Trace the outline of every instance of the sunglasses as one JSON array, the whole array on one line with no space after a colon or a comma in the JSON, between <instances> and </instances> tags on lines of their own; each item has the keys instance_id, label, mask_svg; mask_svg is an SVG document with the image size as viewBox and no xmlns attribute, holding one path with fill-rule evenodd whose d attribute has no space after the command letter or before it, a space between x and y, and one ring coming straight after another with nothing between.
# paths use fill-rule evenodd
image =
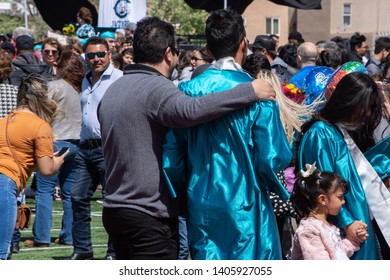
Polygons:
<instances>
[{"instance_id":1,"label":"sunglasses","mask_svg":"<svg viewBox=\"0 0 390 280\"><path fill-rule=\"evenodd\" d=\"M44 50L44 54L48 55L53 54L51 55L55 55L59 52L56 50Z\"/></svg>"},{"instance_id":2,"label":"sunglasses","mask_svg":"<svg viewBox=\"0 0 390 280\"><path fill-rule=\"evenodd\" d=\"M103 52L96 52L86 53L86 57L89 59L94 59L96 55L99 58L104 58L108 52L109 51L105 51Z\"/></svg>"},{"instance_id":3,"label":"sunglasses","mask_svg":"<svg viewBox=\"0 0 390 280\"><path fill-rule=\"evenodd\" d=\"M181 51L177 48L173 46L170 47L173 54L176 54L176 56L179 56L180 52Z\"/></svg>"}]
</instances>

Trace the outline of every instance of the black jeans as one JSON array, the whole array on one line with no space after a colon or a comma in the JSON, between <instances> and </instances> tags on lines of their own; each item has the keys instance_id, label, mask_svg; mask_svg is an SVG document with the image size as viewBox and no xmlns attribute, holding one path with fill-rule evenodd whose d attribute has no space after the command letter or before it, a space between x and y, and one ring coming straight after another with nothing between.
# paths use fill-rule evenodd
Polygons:
<instances>
[{"instance_id":1,"label":"black jeans","mask_svg":"<svg viewBox=\"0 0 390 280\"><path fill-rule=\"evenodd\" d=\"M109 234L112 240L117 260L156 260L158 259L173 260L178 260L178 242L179 238L178 231L178 218L156 218L137 210L126 208L109 208L103 207L103 223L106 230Z\"/></svg>"}]
</instances>

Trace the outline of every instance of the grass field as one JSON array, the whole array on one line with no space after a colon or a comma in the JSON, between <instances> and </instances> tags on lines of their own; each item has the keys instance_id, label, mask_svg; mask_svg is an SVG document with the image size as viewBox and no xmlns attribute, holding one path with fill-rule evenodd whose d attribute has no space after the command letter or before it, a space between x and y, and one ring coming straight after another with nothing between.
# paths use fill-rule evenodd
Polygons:
<instances>
[{"instance_id":1,"label":"grass field","mask_svg":"<svg viewBox=\"0 0 390 280\"><path fill-rule=\"evenodd\" d=\"M68 245L58 245L53 242L58 236L61 228L62 212L62 201L54 201L53 212L53 220L51 232L51 236L52 242L48 248L40 248L36 247L30 248L24 246L23 241L27 239L33 239L32 230L35 213L33 215L30 227L21 231L22 236L19 244L20 246L20 252L12 255L12 260L63 260L68 258L73 252L73 247ZM102 224L102 205L96 202L103 197L102 196L100 191L96 191L91 203L91 216L92 220L91 223L92 241L94 253L94 259L104 259L105 255L106 255L107 245L106 246L108 236ZM31 198L27 199L27 203L31 208L35 208L35 200Z\"/></svg>"}]
</instances>

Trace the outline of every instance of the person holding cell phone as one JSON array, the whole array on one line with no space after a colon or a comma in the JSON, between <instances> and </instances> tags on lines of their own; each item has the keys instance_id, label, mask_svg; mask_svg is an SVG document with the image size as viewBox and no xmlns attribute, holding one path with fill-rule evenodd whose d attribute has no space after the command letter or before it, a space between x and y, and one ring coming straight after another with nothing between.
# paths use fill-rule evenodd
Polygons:
<instances>
[{"instance_id":1,"label":"person holding cell phone","mask_svg":"<svg viewBox=\"0 0 390 280\"><path fill-rule=\"evenodd\" d=\"M10 259L12 254L10 250L11 242L15 227L17 215L17 195L25 188L25 184L32 172L36 169L44 176L50 176L56 173L63 163L68 151L60 156L53 152L53 137L52 130L50 125L54 119L57 107L56 103L48 98L48 90L47 83L39 74L33 73L22 78L18 91L17 106L13 111L4 118L0 120L0 231L0 259Z\"/></svg>"},{"instance_id":2,"label":"person holding cell phone","mask_svg":"<svg viewBox=\"0 0 390 280\"><path fill-rule=\"evenodd\" d=\"M84 64L79 56L68 50L63 52L58 62L58 69L56 80L48 83L49 91L49 97L56 101L59 111L58 117L54 121L52 125L53 133L55 139L54 146L54 150L60 155L69 150L68 155L64 158L65 162L57 174L51 177L47 178L39 172L36 173L37 190L35 198L36 200L36 215L33 226L33 240L25 240L24 243L26 247L48 247L51 242L51 230L52 220L53 198L54 190L57 185L60 187L63 210L62 224L61 229L55 243L59 244L72 245L73 243L72 231L73 215L70 192L75 180L76 169L75 162L75 157L79 143L81 126L81 115L80 100L81 84L84 77L85 69Z\"/></svg>"}]
</instances>

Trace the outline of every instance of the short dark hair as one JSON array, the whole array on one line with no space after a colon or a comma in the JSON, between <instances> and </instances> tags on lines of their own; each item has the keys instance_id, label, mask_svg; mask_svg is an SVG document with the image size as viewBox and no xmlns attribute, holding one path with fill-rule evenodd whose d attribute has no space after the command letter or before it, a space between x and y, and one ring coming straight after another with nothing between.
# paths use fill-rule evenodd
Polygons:
<instances>
[{"instance_id":1,"label":"short dark hair","mask_svg":"<svg viewBox=\"0 0 390 280\"><path fill-rule=\"evenodd\" d=\"M101 44L105 46L107 51L109 50L109 47L107 41L103 38L101 38L97 36L92 36L94 37L90 37L83 46L83 52L86 52L87 47L90 45L97 45Z\"/></svg>"},{"instance_id":2,"label":"short dark hair","mask_svg":"<svg viewBox=\"0 0 390 280\"><path fill-rule=\"evenodd\" d=\"M206 22L206 32L207 46L210 51L214 56L216 60L224 57L231 56L235 56L241 42L246 35L243 19L241 15L234 10L228 9L221 9L213 12L208 18Z\"/></svg>"},{"instance_id":3,"label":"short dark hair","mask_svg":"<svg viewBox=\"0 0 390 280\"><path fill-rule=\"evenodd\" d=\"M300 44L304 42L305 42L303 38L301 33L295 30L294 30L290 32L288 36L288 40L290 41L291 40L297 40L298 44Z\"/></svg>"},{"instance_id":4,"label":"short dark hair","mask_svg":"<svg viewBox=\"0 0 390 280\"><path fill-rule=\"evenodd\" d=\"M380 37L376 39L375 43L375 47L374 52L375 54L379 54L382 50L390 50L390 38L388 37Z\"/></svg>"},{"instance_id":5,"label":"short dark hair","mask_svg":"<svg viewBox=\"0 0 390 280\"><path fill-rule=\"evenodd\" d=\"M357 32L355 34L351 36L350 41L350 49L351 51L355 51L355 47L361 47L363 42L367 41L366 40L366 37L363 35Z\"/></svg>"},{"instance_id":6,"label":"short dark hair","mask_svg":"<svg viewBox=\"0 0 390 280\"><path fill-rule=\"evenodd\" d=\"M156 17L145 17L137 23L137 26L133 38L133 47L134 55L133 59L135 63L149 63L154 64L159 63L163 60L165 51L168 47L175 48L174 28L171 24Z\"/></svg>"}]
</instances>

